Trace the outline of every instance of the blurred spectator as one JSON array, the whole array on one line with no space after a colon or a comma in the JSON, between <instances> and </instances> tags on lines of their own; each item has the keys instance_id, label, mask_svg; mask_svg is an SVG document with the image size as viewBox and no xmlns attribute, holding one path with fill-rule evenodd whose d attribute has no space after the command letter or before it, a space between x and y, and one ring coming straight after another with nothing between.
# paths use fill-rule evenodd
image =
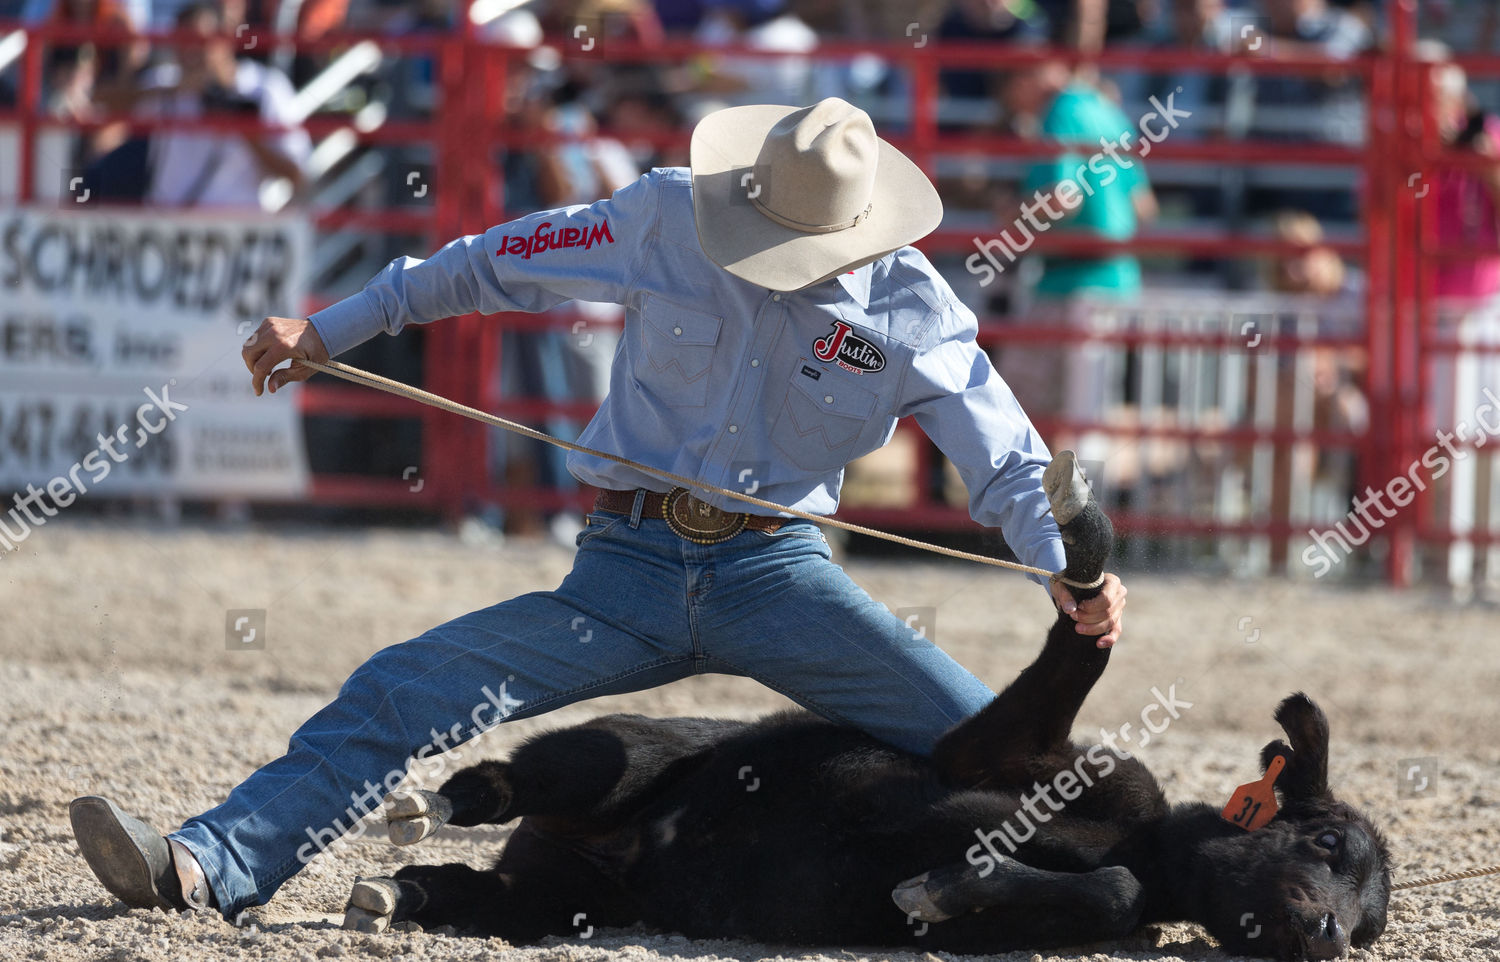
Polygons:
<instances>
[{"instance_id":1,"label":"blurred spectator","mask_svg":"<svg viewBox=\"0 0 1500 962\"><path fill-rule=\"evenodd\" d=\"M1363 281L1324 241L1323 225L1306 211L1288 210L1275 216L1276 239L1302 248L1276 257L1267 286L1277 293L1300 296L1313 302L1310 310L1293 310L1274 318L1269 333L1277 333L1302 341L1359 334L1362 329L1349 322L1363 315ZM1276 428L1352 435L1367 430L1370 409L1362 386L1366 361L1363 349L1312 347L1310 351L1278 350ZM1334 521L1343 517L1356 493L1357 453L1354 449L1303 444L1274 446L1270 519L1277 522ZM1276 566L1285 563L1289 539L1279 534L1271 539L1271 560ZM1293 509L1293 488L1310 483L1309 506L1300 512ZM1299 367L1299 358L1309 357L1311 379L1306 379L1307 365ZM1242 447L1241 452L1247 471L1252 451ZM1297 423L1310 414L1310 423ZM1254 383L1250 385L1253 408Z\"/></svg>"},{"instance_id":2,"label":"blurred spectator","mask_svg":"<svg viewBox=\"0 0 1500 962\"><path fill-rule=\"evenodd\" d=\"M1043 118L1061 92L1071 84L1075 75L1063 62L1049 60L1037 65L1016 70L1000 77L995 93L1001 112L1001 129L1017 136L1030 139L1041 139Z\"/></svg>"},{"instance_id":3,"label":"blurred spectator","mask_svg":"<svg viewBox=\"0 0 1500 962\"><path fill-rule=\"evenodd\" d=\"M1164 20L1168 27L1170 42L1181 49L1227 52L1233 44L1231 20L1224 0L1170 0L1170 13Z\"/></svg>"},{"instance_id":4,"label":"blurred spectator","mask_svg":"<svg viewBox=\"0 0 1500 962\"><path fill-rule=\"evenodd\" d=\"M549 43L567 50L586 53L596 48L620 44L649 47L658 46L666 36L650 0L549 0L532 5ZM682 66L658 61L629 62L586 56L560 59L560 74L548 81L555 86L571 86L583 89L592 109L602 110L607 93L619 90L655 89L664 76L683 71ZM557 57L550 47L537 50L537 57ZM534 57L533 63L541 68L542 62Z\"/></svg>"},{"instance_id":5,"label":"blurred spectator","mask_svg":"<svg viewBox=\"0 0 1500 962\"><path fill-rule=\"evenodd\" d=\"M1280 292L1331 297L1339 295L1357 295L1361 289L1344 262L1332 248L1325 245L1322 225L1310 213L1298 210L1287 210L1277 214L1273 222L1277 240L1304 246L1300 251L1281 255L1276 259L1269 283L1272 289Z\"/></svg>"},{"instance_id":6,"label":"blurred spectator","mask_svg":"<svg viewBox=\"0 0 1500 962\"><path fill-rule=\"evenodd\" d=\"M1368 25L1358 17L1323 0L1261 0L1265 32L1260 45L1255 51L1263 55L1321 56L1336 59L1349 59L1373 47L1373 34Z\"/></svg>"},{"instance_id":7,"label":"blurred spectator","mask_svg":"<svg viewBox=\"0 0 1500 962\"><path fill-rule=\"evenodd\" d=\"M1105 45L1136 38L1154 17L1157 9L1156 0L1034 0L1047 17L1049 39L1051 43L1091 53L1100 51Z\"/></svg>"},{"instance_id":8,"label":"blurred spectator","mask_svg":"<svg viewBox=\"0 0 1500 962\"><path fill-rule=\"evenodd\" d=\"M346 25L350 0L219 0L226 25L232 33L246 26L255 30L293 35L300 41L316 40ZM289 70L290 78L295 87L303 86L325 67L332 57L328 52L310 53L300 49L294 54L287 48L275 51L268 45L247 46L241 48L241 57L264 62L273 61ZM156 0L157 4L178 0Z\"/></svg>"},{"instance_id":9,"label":"blurred spectator","mask_svg":"<svg viewBox=\"0 0 1500 962\"><path fill-rule=\"evenodd\" d=\"M660 139L673 136L683 129L684 121L671 98L659 90L627 90L615 95L606 110L603 125L620 138L632 157L636 168L643 171L655 167L688 166L686 144L675 148L659 146Z\"/></svg>"},{"instance_id":10,"label":"blurred spectator","mask_svg":"<svg viewBox=\"0 0 1500 962\"><path fill-rule=\"evenodd\" d=\"M1106 43L1137 36L1151 17L1155 0L955 0L936 32L940 40L1028 44L1044 42L1089 52L1099 52ZM981 100L995 96L1003 78L990 71L967 68L942 71L939 80L945 94L963 100ZM1080 68L1079 77L1095 75L1092 68Z\"/></svg>"},{"instance_id":11,"label":"blurred spectator","mask_svg":"<svg viewBox=\"0 0 1500 962\"><path fill-rule=\"evenodd\" d=\"M1045 140L1094 148L1091 157L1075 151L1033 167L1028 175L1025 194L1053 192L1064 180L1083 190L1077 207L1061 218L1056 227L1061 231L1090 233L1106 239L1125 241L1134 237L1140 222L1155 219L1157 205L1140 157L1131 157L1138 131L1122 111L1093 84L1075 78L1053 96L1041 120L1040 135ZM1081 294L1131 300L1140 293L1141 279L1139 263L1133 256L1124 253L1090 256L1043 257L1043 274L1036 287L1037 295L1061 300ZM1045 95L1048 86L1043 82L1034 85L1034 95ZM1119 145L1115 151L1101 151L1102 144Z\"/></svg>"},{"instance_id":12,"label":"blurred spectator","mask_svg":"<svg viewBox=\"0 0 1500 962\"><path fill-rule=\"evenodd\" d=\"M386 101L392 117L399 118L430 115L437 101L436 84L436 61L433 55L423 52L413 52L407 55L391 59L382 69L387 85ZM382 27L383 32L395 36L409 36L447 33L461 27L453 0L404 0L399 6L388 9ZM541 27L529 11L517 10L477 26L480 35L496 43L510 44L518 33L529 47L540 43Z\"/></svg>"},{"instance_id":13,"label":"blurred spectator","mask_svg":"<svg viewBox=\"0 0 1500 962\"><path fill-rule=\"evenodd\" d=\"M161 118L194 118L214 115L256 120L267 126L293 128L281 131L233 133L196 130L162 130L152 135L152 168L147 202L167 206L259 207L261 185L270 178L283 178L300 188L312 145L293 108L293 87L283 74L251 60L236 59L232 37L219 6L196 0L179 10L177 26L209 41L201 46L178 46L175 60L147 70L133 99L138 113Z\"/></svg>"},{"instance_id":14,"label":"blurred spectator","mask_svg":"<svg viewBox=\"0 0 1500 962\"><path fill-rule=\"evenodd\" d=\"M1170 16L1161 19L1165 28L1156 35L1153 46L1163 49L1222 54L1238 48L1233 36L1233 19L1223 0L1170 0ZM1194 111L1220 109L1224 106L1229 79L1220 73L1197 70L1175 70L1148 78L1146 94L1162 97L1175 91L1180 101ZM1203 136L1202 122L1195 122L1193 133Z\"/></svg>"},{"instance_id":15,"label":"blurred spectator","mask_svg":"<svg viewBox=\"0 0 1500 962\"><path fill-rule=\"evenodd\" d=\"M1006 85L1008 109L1022 116L1041 110L1040 138L1075 147L1055 159L1035 165L1026 177L1020 214L1001 215L1007 247L1019 253L1029 248L1037 236L1050 231L1087 234L1120 242L1134 238L1140 222L1155 218L1156 202L1139 156L1132 156L1135 125L1093 84L1058 69L1058 64L1043 64L1033 70L1017 72ZM1058 349L1007 348L1000 358L1000 372L1027 409L1041 413L1065 413L1077 420L1098 418L1104 379L1096 368L1099 358L1087 345L1074 345L1067 353L1066 369ZM1141 290L1140 266L1134 257L1123 252L1094 255L1043 255L1041 276L1035 287L1037 320L1068 326L1085 326L1091 303L1134 300Z\"/></svg>"},{"instance_id":16,"label":"blurred spectator","mask_svg":"<svg viewBox=\"0 0 1500 962\"><path fill-rule=\"evenodd\" d=\"M664 37L662 25L650 0L549 0L533 7L549 37L560 42L591 46L615 39L628 40L648 45L659 44Z\"/></svg>"},{"instance_id":17,"label":"blurred spectator","mask_svg":"<svg viewBox=\"0 0 1500 962\"><path fill-rule=\"evenodd\" d=\"M95 103L132 87L136 75L149 53L149 46L139 35L137 14L121 0L28 0L23 16L27 21L60 26L79 26L124 34L125 42L62 42L47 46L44 63L44 93L47 112L66 120L81 123L96 122L101 114ZM89 167L124 146L129 136L127 125L115 122L91 131L54 130L42 136L57 138L69 158L66 166L71 170L83 170L93 196L112 197L99 179L87 172ZM121 152L121 158L129 157L133 168L144 167L144 140Z\"/></svg>"},{"instance_id":18,"label":"blurred spectator","mask_svg":"<svg viewBox=\"0 0 1500 962\"><path fill-rule=\"evenodd\" d=\"M1470 247L1481 253L1459 260L1441 260L1434 271L1435 292L1442 297L1484 300L1500 294L1500 257L1493 252L1500 240L1497 236L1496 210L1500 202L1500 165L1477 171L1459 167L1445 167L1436 173L1436 240L1441 244ZM1463 68L1445 62L1431 68L1431 94L1438 130L1445 146L1456 151L1500 159L1500 121L1474 104L1469 96ZM1425 51L1435 52L1430 44Z\"/></svg>"},{"instance_id":19,"label":"blurred spectator","mask_svg":"<svg viewBox=\"0 0 1500 962\"><path fill-rule=\"evenodd\" d=\"M1436 417L1432 430L1453 430L1458 423L1473 423L1476 409L1486 402L1481 389L1500 390L1500 354L1470 350L1500 347L1500 195L1500 121L1478 108L1470 95L1464 70L1448 61L1443 45L1425 40L1416 51L1418 58L1435 63L1430 69L1431 95L1440 135L1447 149L1496 161L1478 170L1448 165L1435 173L1434 196L1422 213L1433 218L1434 241L1441 246L1475 252L1459 260L1439 260L1433 276L1433 292L1437 298L1436 337L1460 345L1457 353L1434 354L1429 400ZM1435 515L1460 536L1482 526L1493 535L1500 531L1500 458L1477 452L1455 462L1451 473L1434 488L1438 509ZM1451 544L1442 564L1455 591L1467 592L1474 576L1475 556L1473 543L1460 539ZM1486 552L1485 575L1492 588L1500 586L1500 545Z\"/></svg>"},{"instance_id":20,"label":"blurred spectator","mask_svg":"<svg viewBox=\"0 0 1500 962\"><path fill-rule=\"evenodd\" d=\"M1172 136L1192 140L1223 136L1241 139L1253 96L1253 77L1242 71L1212 71L1173 69L1142 78L1142 86L1133 88L1128 102L1148 111L1152 95L1162 101L1175 95L1176 101L1193 114ZM1222 0L1170 0L1170 15L1162 18L1153 45L1158 49L1227 55L1238 47L1233 35L1235 19ZM1187 184L1163 193L1163 205L1202 224L1229 216L1231 230L1244 228L1244 170L1233 165L1207 166L1216 182ZM1189 259L1186 270L1202 274L1244 273L1236 263L1210 258Z\"/></svg>"},{"instance_id":21,"label":"blurred spectator","mask_svg":"<svg viewBox=\"0 0 1500 962\"><path fill-rule=\"evenodd\" d=\"M58 44L48 47L46 69L51 113L70 119L85 122L95 119L94 99L99 94L133 81L135 74L146 62L150 46L143 40L137 39L123 44ZM28 15L48 24L82 26L103 30L115 30L139 37L138 23L121 0L47 0L29 5ZM124 136L117 130L105 140L96 140L89 152L92 156L113 149Z\"/></svg>"},{"instance_id":22,"label":"blurred spectator","mask_svg":"<svg viewBox=\"0 0 1500 962\"><path fill-rule=\"evenodd\" d=\"M1365 94L1357 78L1333 66L1318 74L1257 74L1254 80L1254 108L1249 130L1252 138L1273 140L1318 140L1358 146L1365 136ZM1354 14L1330 6L1326 0L1262 0L1263 15L1255 19L1255 30L1242 29L1236 41L1248 56L1268 57L1291 56L1348 60L1372 49L1375 39L1369 27ZM1251 210L1303 208L1325 222L1351 223L1356 217L1354 192L1349 189L1329 189L1327 184L1250 189L1245 202Z\"/></svg>"},{"instance_id":23,"label":"blurred spectator","mask_svg":"<svg viewBox=\"0 0 1500 962\"><path fill-rule=\"evenodd\" d=\"M931 5L930 0L902 5L899 12L860 0L789 0L788 10L810 28L821 41L921 42L920 25L910 19L913 10L920 11ZM885 58L874 53L866 53L850 58L812 60L805 104L832 97L861 102L883 96L904 97L904 79ZM902 107L895 115L883 114L881 121L889 130L900 130L908 122L908 112ZM934 13L927 22L937 21Z\"/></svg>"},{"instance_id":24,"label":"blurred spectator","mask_svg":"<svg viewBox=\"0 0 1500 962\"><path fill-rule=\"evenodd\" d=\"M1328 0L1330 6L1343 10L1358 18L1373 34L1377 32L1380 19L1380 8L1383 4L1383 0ZM1440 8L1449 0L1428 0L1427 7ZM1492 0L1478 0L1482 3L1489 4Z\"/></svg>"},{"instance_id":25,"label":"blurred spectator","mask_svg":"<svg viewBox=\"0 0 1500 962\"><path fill-rule=\"evenodd\" d=\"M1272 137L1311 137L1353 144L1360 143L1364 135L1362 94L1356 82L1335 70L1321 78L1304 75L1262 74L1256 79L1256 134ZM1366 23L1349 12L1330 6L1326 0L1262 0L1263 16L1257 18L1258 31L1244 31L1236 41L1246 52L1258 56L1321 57L1346 61L1368 51L1374 46L1374 35ZM1260 116L1270 107L1272 116ZM1313 108L1315 112L1308 116L1304 108ZM1301 116L1291 113L1301 109Z\"/></svg>"},{"instance_id":26,"label":"blurred spectator","mask_svg":"<svg viewBox=\"0 0 1500 962\"><path fill-rule=\"evenodd\" d=\"M758 50L797 54L811 53L818 45L818 34L778 0L710 0L710 11L695 33L695 39L708 48L739 45ZM716 97L719 106L754 104L800 105L809 101L811 67L806 57L758 58L711 54L706 61L707 67L695 90Z\"/></svg>"},{"instance_id":27,"label":"blurred spectator","mask_svg":"<svg viewBox=\"0 0 1500 962\"><path fill-rule=\"evenodd\" d=\"M1045 25L1040 8L1030 4L1020 4L1010 0L955 0L936 31L939 41L1014 43L1039 42L1045 35ZM943 92L950 97L969 100L986 100L997 96L1001 78L996 72L969 68L960 68L940 71L939 80Z\"/></svg>"}]
</instances>

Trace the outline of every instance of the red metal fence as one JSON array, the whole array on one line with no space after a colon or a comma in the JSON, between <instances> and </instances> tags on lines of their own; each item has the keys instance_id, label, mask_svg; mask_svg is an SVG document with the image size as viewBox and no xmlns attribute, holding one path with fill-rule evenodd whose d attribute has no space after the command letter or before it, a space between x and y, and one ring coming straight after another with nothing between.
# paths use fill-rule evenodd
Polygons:
<instances>
[{"instance_id":1,"label":"red metal fence","mask_svg":"<svg viewBox=\"0 0 1500 962\"><path fill-rule=\"evenodd\" d=\"M1047 438L1091 434L1277 457L1299 445L1355 453L1358 491L1382 488L1432 447L1431 384L1434 360L1476 349L1441 334L1432 310L1431 267L1438 260L1488 253L1439 247L1415 183L1446 167L1481 168L1487 161L1441 148L1428 103L1428 66L1406 55L1414 35L1414 2L1393 4L1388 51L1334 64L1318 57L1270 57L1114 49L1086 59L1104 68L1316 76L1335 68L1362 85L1369 112L1362 146L1203 138L1166 140L1153 146L1152 161L1252 167L1293 164L1347 169L1359 181L1361 232L1328 245L1364 269L1363 324L1358 334L1267 333L1258 348L1290 357L1316 349L1362 348L1369 428L1361 432L1331 432L1270 415L1240 423L1143 419L1131 425L1038 411L1033 418ZM509 63L530 51L486 43L471 32L425 37L330 35L298 48L329 52L369 38L389 55L426 54L438 65L439 107L426 122L393 122L356 133L362 142L435 144L434 203L423 213L395 210L318 212L317 226L424 232L428 250L450 238L479 231L521 211L507 210L498 159L506 150L527 150L577 139L508 123L502 107ZM482 502L547 510L585 505L585 493L500 485L487 471L485 429L399 400L318 380L303 393L306 414L422 419L421 491L406 478L323 475L314 478L313 499L329 503L423 505L454 516ZM834 44L820 45L813 56L822 61L844 61L874 53L910 77L910 119L904 130L886 132L889 139L932 174L940 156L1043 159L1060 153L1059 145L1004 136L946 132L937 118L939 69L1013 69L1049 58L1078 61L1078 54L966 44ZM495 396L492 386L501 330L568 329L575 320L565 314L460 318L424 329L424 386L457 400L533 423L554 414L582 422L593 412L589 402ZM1066 353L1088 344L1114 349L1220 356L1246 353L1233 330L1130 325L1073 330L1021 318L982 318L981 341L994 346L1041 345ZM1231 515L1130 507L1115 511L1117 528L1128 535L1269 539L1281 556L1328 521L1260 510ZM1037 237L1038 252L1098 254L1114 250L1220 259L1295 254L1302 246L1258 234L1156 231L1121 244L1056 231ZM47 117L40 98L44 45L60 41L121 42L126 37L60 26L30 31L22 65L19 104L0 118L22 130L20 198L35 197L31 142L40 129L64 122ZM1453 530L1434 513L1430 490L1374 533L1386 548L1384 573L1395 584L1409 581L1420 543L1496 545L1496 535ZM848 509L854 521L931 529L970 526L966 511L923 482L913 502L898 509ZM705 55L703 48L676 40L648 45L602 39L588 45L562 43L561 57L615 63L682 63ZM941 229L918 245L931 255L971 253L974 230ZM923 440L911 469L916 478L930 477L935 450ZM1500 60L1466 57L1460 61L1473 75L1500 75ZM346 119L317 117L307 124L314 137L349 127ZM682 147L689 131L658 137L657 147ZM212 120L214 128L239 129L246 121ZM160 38L185 44L201 40L170 33ZM162 123L126 118L133 127L149 129ZM780 56L736 48L735 57ZM261 33L266 47L291 40ZM1249 379L1254 366L1230 372ZM1483 436L1463 442L1476 450Z\"/></svg>"}]
</instances>

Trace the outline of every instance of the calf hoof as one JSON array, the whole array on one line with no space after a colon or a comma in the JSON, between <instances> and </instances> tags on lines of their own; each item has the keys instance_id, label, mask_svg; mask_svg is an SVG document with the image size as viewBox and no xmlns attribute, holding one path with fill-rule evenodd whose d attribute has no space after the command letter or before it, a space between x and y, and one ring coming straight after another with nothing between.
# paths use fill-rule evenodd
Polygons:
<instances>
[{"instance_id":1,"label":"calf hoof","mask_svg":"<svg viewBox=\"0 0 1500 962\"><path fill-rule=\"evenodd\" d=\"M1069 581L1075 598L1082 600L1097 594L1099 588L1081 589L1076 585L1093 585L1102 578L1105 563L1113 547L1113 530L1110 521L1098 504L1072 451L1062 451L1057 454L1044 473L1043 486L1047 495L1065 547L1067 565L1062 574Z\"/></svg>"},{"instance_id":2,"label":"calf hoof","mask_svg":"<svg viewBox=\"0 0 1500 962\"><path fill-rule=\"evenodd\" d=\"M400 846L412 845L432 835L453 817L453 806L445 796L430 791L413 790L393 793L388 797L386 811L388 836L393 844Z\"/></svg>"},{"instance_id":3,"label":"calf hoof","mask_svg":"<svg viewBox=\"0 0 1500 962\"><path fill-rule=\"evenodd\" d=\"M411 916L421 910L427 901L425 892L413 882L381 877L356 880L347 903L342 929L377 934L393 929L399 931L422 931L408 928Z\"/></svg>"},{"instance_id":4,"label":"calf hoof","mask_svg":"<svg viewBox=\"0 0 1500 962\"><path fill-rule=\"evenodd\" d=\"M938 906L927 887L932 873L928 872L900 883L891 893L894 903L911 919L932 923L945 921L953 917L953 913L947 912Z\"/></svg>"},{"instance_id":5,"label":"calf hoof","mask_svg":"<svg viewBox=\"0 0 1500 962\"><path fill-rule=\"evenodd\" d=\"M346 906L342 929L367 933L381 933L390 928L401 899L400 886L394 879L384 878L359 879L355 884Z\"/></svg>"},{"instance_id":6,"label":"calf hoof","mask_svg":"<svg viewBox=\"0 0 1500 962\"><path fill-rule=\"evenodd\" d=\"M892 893L893 900L912 918L928 922L940 922L1003 903L1047 875L1012 858L992 855L993 865L982 874L972 863L943 866L901 882Z\"/></svg>"},{"instance_id":7,"label":"calf hoof","mask_svg":"<svg viewBox=\"0 0 1500 962\"><path fill-rule=\"evenodd\" d=\"M997 885L1004 886L1014 870L1021 869L1020 863L1002 856L995 859L995 867L982 876L974 866L968 864L939 867L900 883L892 893L893 900L912 918L928 922L941 922L980 909L996 901L991 890Z\"/></svg>"},{"instance_id":8,"label":"calf hoof","mask_svg":"<svg viewBox=\"0 0 1500 962\"><path fill-rule=\"evenodd\" d=\"M1092 492L1073 451L1065 450L1056 454L1044 473L1043 486L1049 500L1054 518L1060 526L1066 525L1082 514L1093 499Z\"/></svg>"}]
</instances>

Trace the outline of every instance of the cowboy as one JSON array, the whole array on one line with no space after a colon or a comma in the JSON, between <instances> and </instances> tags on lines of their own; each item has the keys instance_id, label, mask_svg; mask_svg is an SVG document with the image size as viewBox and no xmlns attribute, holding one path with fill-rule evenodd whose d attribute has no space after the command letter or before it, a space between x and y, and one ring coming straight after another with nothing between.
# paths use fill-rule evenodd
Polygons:
<instances>
[{"instance_id":1,"label":"cowboy","mask_svg":"<svg viewBox=\"0 0 1500 962\"><path fill-rule=\"evenodd\" d=\"M357 294L305 319L267 318L243 350L256 395L308 378L313 370L283 361L326 359L382 332L471 312L542 311L573 298L622 304L627 316L608 395L580 442L646 465L823 515L835 511L844 466L889 441L898 418L911 414L962 472L976 520L999 528L1024 563L1055 572L1066 562L1041 480L1050 453L975 341L976 320L912 244L939 225L942 204L924 173L876 134L869 116L839 98L808 107L744 106L711 113L693 131L689 169L657 169L598 203L542 212L451 242L428 260L397 259ZM448 749L501 720L540 714L583 699L653 687L703 671L752 677L824 717L857 727L901 749L927 754L943 732L993 699L990 689L851 581L836 563L817 525L770 513L743 513L731 498L673 488L646 471L574 452L569 471L601 492L578 537L574 567L557 590L526 595L461 617L373 655L292 738L288 751L166 838L98 796L76 799L70 813L79 847L105 888L131 907L216 908L226 919L260 903L397 784L413 758ZM1100 597L1079 604L1060 582L1049 585L1055 603L1106 648L1119 638L1125 589L1111 574Z\"/></svg>"}]
</instances>

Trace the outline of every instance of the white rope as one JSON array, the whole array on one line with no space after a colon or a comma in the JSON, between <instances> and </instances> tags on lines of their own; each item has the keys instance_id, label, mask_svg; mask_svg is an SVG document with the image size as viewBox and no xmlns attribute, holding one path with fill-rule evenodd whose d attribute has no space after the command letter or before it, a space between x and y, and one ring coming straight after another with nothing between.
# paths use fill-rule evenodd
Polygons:
<instances>
[{"instance_id":1,"label":"white rope","mask_svg":"<svg viewBox=\"0 0 1500 962\"><path fill-rule=\"evenodd\" d=\"M614 462L687 488L719 495L817 523L950 557L1042 576L1081 589L1097 588L1103 581L1102 577L1091 584L1080 584L1064 577L1062 573L941 546L828 517L814 514L639 463L627 458L559 439L524 425L458 403L438 395L336 361L320 362L297 359L297 363L348 381L412 400L571 451Z\"/></svg>"},{"instance_id":2,"label":"white rope","mask_svg":"<svg viewBox=\"0 0 1500 962\"><path fill-rule=\"evenodd\" d=\"M1425 877L1392 885L1392 891L1397 891L1426 886L1452 881L1475 878L1489 875L1500 874L1500 865L1486 867Z\"/></svg>"}]
</instances>

